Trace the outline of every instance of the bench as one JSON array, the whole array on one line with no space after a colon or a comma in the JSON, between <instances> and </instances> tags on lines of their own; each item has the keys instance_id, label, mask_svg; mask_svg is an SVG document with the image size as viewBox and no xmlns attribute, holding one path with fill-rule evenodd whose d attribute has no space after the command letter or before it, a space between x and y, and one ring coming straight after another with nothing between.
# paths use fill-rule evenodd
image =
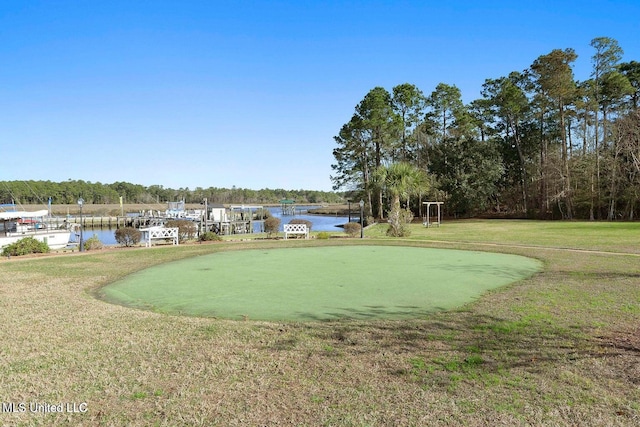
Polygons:
<instances>
[{"instance_id":1,"label":"bench","mask_svg":"<svg viewBox=\"0 0 640 427\"><path fill-rule=\"evenodd\" d=\"M179 228L149 227L151 228L146 228L140 229L143 235L143 239L146 247L151 247L151 240L164 240L171 239L174 246L179 244Z\"/></svg>"},{"instance_id":2,"label":"bench","mask_svg":"<svg viewBox=\"0 0 640 427\"><path fill-rule=\"evenodd\" d=\"M304 235L307 240L309 236L309 232L306 224L284 224L284 228L285 238L286 240L290 234L295 235Z\"/></svg>"}]
</instances>

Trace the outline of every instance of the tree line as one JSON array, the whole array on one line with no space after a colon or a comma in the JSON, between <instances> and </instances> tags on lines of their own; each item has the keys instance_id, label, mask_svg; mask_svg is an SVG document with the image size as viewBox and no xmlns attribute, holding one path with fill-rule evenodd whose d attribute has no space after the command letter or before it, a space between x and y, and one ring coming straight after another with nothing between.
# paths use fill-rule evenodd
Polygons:
<instances>
[{"instance_id":1,"label":"tree line","mask_svg":"<svg viewBox=\"0 0 640 427\"><path fill-rule=\"evenodd\" d=\"M575 80L573 69L577 56L574 49L556 49L535 59L527 70L509 72L506 76L485 79L480 98L464 105L459 88L442 82L427 96L413 84L405 83L392 88L391 92L381 87L371 89L355 108L354 114L334 138L336 144L331 179L335 190L345 189L366 200L369 214L382 217L392 198L376 180L376 171L395 163L407 163L426 173L429 183L417 197L407 202L414 212L420 213L422 200L444 201L446 213L455 216L469 216L489 212L527 217L574 219L635 219L640 205L640 112L638 102L640 91L640 62L622 62L623 51L616 40L605 36L592 39L591 73L586 81Z\"/></svg>"},{"instance_id":2,"label":"tree line","mask_svg":"<svg viewBox=\"0 0 640 427\"><path fill-rule=\"evenodd\" d=\"M183 200L187 203L200 203L206 198L209 203L218 203L223 204L236 203L240 204L244 203L263 204L277 203L284 198L294 200L298 203L340 203L344 201L343 193L309 190L298 190L268 189L254 190L243 188L221 188L213 187L205 188L197 187L192 190L188 188L170 189L157 184L147 187L126 182L117 182L109 184L93 183L80 180L71 180L60 182L29 180L31 181L0 181L0 203L47 204L50 197L53 204L75 204L81 196L86 204L118 204L121 196L124 203L140 203L144 204Z\"/></svg>"}]
</instances>

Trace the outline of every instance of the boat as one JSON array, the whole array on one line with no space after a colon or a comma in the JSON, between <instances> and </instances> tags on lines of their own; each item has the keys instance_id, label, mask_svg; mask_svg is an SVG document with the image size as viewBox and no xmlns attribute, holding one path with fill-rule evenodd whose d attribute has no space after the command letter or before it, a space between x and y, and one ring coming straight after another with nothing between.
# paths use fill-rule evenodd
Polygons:
<instances>
[{"instance_id":1,"label":"boat","mask_svg":"<svg viewBox=\"0 0 640 427\"><path fill-rule=\"evenodd\" d=\"M48 210L28 211L8 210L6 211L0 211L0 249L5 247L27 237L32 237L39 241L44 242L53 250L65 248L69 244L71 236L71 231L67 228L52 228L46 220L48 216Z\"/></svg>"},{"instance_id":2,"label":"boat","mask_svg":"<svg viewBox=\"0 0 640 427\"><path fill-rule=\"evenodd\" d=\"M164 218L175 219L181 219L185 220L198 221L202 219L204 215L204 210L198 209L186 209L184 200L176 202L167 202L168 207L164 214Z\"/></svg>"}]
</instances>

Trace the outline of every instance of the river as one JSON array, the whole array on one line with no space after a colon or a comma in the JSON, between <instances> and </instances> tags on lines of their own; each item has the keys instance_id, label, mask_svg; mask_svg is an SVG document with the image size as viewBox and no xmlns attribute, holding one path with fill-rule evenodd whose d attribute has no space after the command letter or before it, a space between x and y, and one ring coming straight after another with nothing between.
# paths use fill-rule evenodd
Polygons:
<instances>
[{"instance_id":1,"label":"river","mask_svg":"<svg viewBox=\"0 0 640 427\"><path fill-rule=\"evenodd\" d=\"M301 206L297 206L295 211L303 213L292 215L282 215L281 207L269 207L268 209L274 217L281 219L280 231L283 231L283 225L294 219L301 219L310 221L312 224L312 231L341 231L344 229L338 226L348 222L349 218L345 216L317 215L305 214L306 210L314 207ZM105 229L85 227L83 234L83 239L86 240L96 235L104 245L116 245L115 234L115 229ZM72 241L78 242L79 236L72 235ZM352 221L358 221L358 214L351 217Z\"/></svg>"}]
</instances>

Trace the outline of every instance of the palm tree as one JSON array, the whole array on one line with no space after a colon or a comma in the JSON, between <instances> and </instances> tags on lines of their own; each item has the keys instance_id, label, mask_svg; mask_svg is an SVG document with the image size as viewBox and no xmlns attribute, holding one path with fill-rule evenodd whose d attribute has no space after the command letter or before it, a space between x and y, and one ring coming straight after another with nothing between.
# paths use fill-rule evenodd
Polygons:
<instances>
[{"instance_id":1,"label":"palm tree","mask_svg":"<svg viewBox=\"0 0 640 427\"><path fill-rule=\"evenodd\" d=\"M374 175L374 180L376 184L382 191L386 191L392 199L391 210L389 217L390 226L387 232L389 235L398 237L408 235L408 231L404 225L402 218L400 202L401 198L406 199L408 203L410 195L417 194L421 191L426 192L428 185L428 180L425 172L409 163L405 162L393 163L387 166L380 166L376 171Z\"/></svg>"}]
</instances>

